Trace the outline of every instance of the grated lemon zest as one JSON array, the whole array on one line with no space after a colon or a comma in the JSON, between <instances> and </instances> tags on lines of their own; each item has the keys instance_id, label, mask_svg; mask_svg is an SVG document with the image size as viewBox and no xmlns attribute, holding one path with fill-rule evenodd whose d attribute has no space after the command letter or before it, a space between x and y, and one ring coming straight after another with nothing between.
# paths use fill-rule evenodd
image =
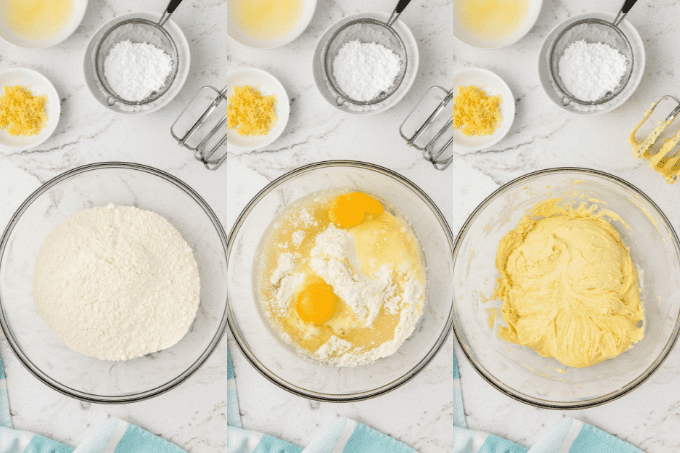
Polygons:
<instances>
[{"instance_id":1,"label":"grated lemon zest","mask_svg":"<svg viewBox=\"0 0 680 453\"><path fill-rule=\"evenodd\" d=\"M29 136L36 135L44 128L47 123L47 115L45 110L45 106L47 102L47 95L42 95L34 96L28 88L18 85L13 87L7 86L4 87L4 93L0 99L0 129L5 129L11 136Z\"/></svg>"},{"instance_id":2,"label":"grated lemon zest","mask_svg":"<svg viewBox=\"0 0 680 453\"><path fill-rule=\"evenodd\" d=\"M267 135L274 128L277 119L275 111L276 95L264 96L256 87L248 86L238 86L234 88L234 94L228 98L227 117L228 129L234 129L239 135L244 136L248 135L255 136Z\"/></svg>"},{"instance_id":3,"label":"grated lemon zest","mask_svg":"<svg viewBox=\"0 0 680 453\"><path fill-rule=\"evenodd\" d=\"M467 87L459 86L458 93L454 101L453 114L453 129L460 129L465 136L475 135L480 136L491 135L501 126L502 118L500 111L500 106L502 99L500 95L488 96L483 89L472 85Z\"/></svg>"}]
</instances>

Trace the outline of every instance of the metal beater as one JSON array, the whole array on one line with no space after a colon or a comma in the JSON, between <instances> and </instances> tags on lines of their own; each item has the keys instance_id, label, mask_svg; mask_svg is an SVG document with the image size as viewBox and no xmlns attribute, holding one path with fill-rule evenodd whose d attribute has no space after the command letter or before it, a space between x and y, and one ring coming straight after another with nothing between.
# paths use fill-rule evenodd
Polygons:
<instances>
[{"instance_id":1,"label":"metal beater","mask_svg":"<svg viewBox=\"0 0 680 453\"><path fill-rule=\"evenodd\" d=\"M633 130L630 135L629 140L633 148L633 152L636 157L647 159L654 170L662 174L668 183L674 183L680 176L680 149L675 148L680 142L680 129L673 133L668 131L669 127L680 114L680 100L672 95L665 95L648 110L642 120ZM650 134L643 141L639 142L634 138L640 128L650 117L658 105L665 99L675 102L676 106L664 120L660 121Z\"/></svg>"},{"instance_id":2,"label":"metal beater","mask_svg":"<svg viewBox=\"0 0 680 453\"><path fill-rule=\"evenodd\" d=\"M194 157L201 162L210 170L216 170L227 158L226 148L227 132L227 116L226 111L222 117L219 108L226 106L227 94L227 85L221 91L211 86L203 86L171 127L172 136L177 140L180 145L194 152ZM200 110L201 101L215 97L206 109ZM196 121L192 122L192 115L198 105L201 113ZM223 147L224 153L217 153L218 149ZM224 135L219 134L224 129Z\"/></svg>"},{"instance_id":3,"label":"metal beater","mask_svg":"<svg viewBox=\"0 0 680 453\"><path fill-rule=\"evenodd\" d=\"M447 90L439 86L431 86L400 127L400 133L403 139L410 145L422 152L423 158L432 163L437 170L445 170L453 161L453 89ZM418 121L428 114L427 119L423 122ZM438 99L439 103L432 109L431 107Z\"/></svg>"}]
</instances>

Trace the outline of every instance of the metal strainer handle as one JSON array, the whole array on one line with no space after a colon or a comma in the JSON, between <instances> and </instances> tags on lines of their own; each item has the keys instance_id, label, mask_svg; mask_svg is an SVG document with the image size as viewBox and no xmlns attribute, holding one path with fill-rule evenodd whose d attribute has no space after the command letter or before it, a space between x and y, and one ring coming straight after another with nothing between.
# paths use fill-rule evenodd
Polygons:
<instances>
[{"instance_id":1,"label":"metal strainer handle","mask_svg":"<svg viewBox=\"0 0 680 453\"><path fill-rule=\"evenodd\" d=\"M160 20L158 24L159 26L163 27L164 25L177 8L182 2L182 0L171 0L168 5Z\"/></svg>"},{"instance_id":2,"label":"metal strainer handle","mask_svg":"<svg viewBox=\"0 0 680 453\"><path fill-rule=\"evenodd\" d=\"M618 14L613 23L614 26L618 27L618 26L632 8L637 1L638 0L625 0L624 4Z\"/></svg>"},{"instance_id":3,"label":"metal strainer handle","mask_svg":"<svg viewBox=\"0 0 680 453\"><path fill-rule=\"evenodd\" d=\"M411 0L399 0L399 1L395 9L389 19L387 23L386 22L387 26L391 27L393 23L397 20L400 15L405 9L407 7Z\"/></svg>"}]
</instances>

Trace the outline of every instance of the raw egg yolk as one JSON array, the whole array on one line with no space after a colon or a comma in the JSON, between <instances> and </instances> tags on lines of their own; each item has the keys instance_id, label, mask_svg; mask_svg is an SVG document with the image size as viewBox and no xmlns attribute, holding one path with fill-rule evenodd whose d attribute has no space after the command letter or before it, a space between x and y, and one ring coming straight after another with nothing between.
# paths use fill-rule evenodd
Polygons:
<instances>
[{"instance_id":1,"label":"raw egg yolk","mask_svg":"<svg viewBox=\"0 0 680 453\"><path fill-rule=\"evenodd\" d=\"M337 197L332 201L329 210L329 217L332 222L338 226L344 228L350 228L359 225L363 220L366 214L380 215L383 211L383 205L376 199L364 193L358 192L351 192Z\"/></svg>"},{"instance_id":2,"label":"raw egg yolk","mask_svg":"<svg viewBox=\"0 0 680 453\"><path fill-rule=\"evenodd\" d=\"M333 316L335 309L335 296L332 287L319 278L306 287L299 293L296 303L296 310L300 318L305 322L312 323L316 325L320 325L329 320Z\"/></svg>"}]
</instances>

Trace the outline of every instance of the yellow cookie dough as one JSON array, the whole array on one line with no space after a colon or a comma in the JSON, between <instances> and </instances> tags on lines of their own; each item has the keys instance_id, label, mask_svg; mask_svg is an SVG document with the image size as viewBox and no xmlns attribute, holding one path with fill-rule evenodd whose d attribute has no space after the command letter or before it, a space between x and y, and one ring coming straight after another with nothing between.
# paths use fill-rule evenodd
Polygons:
<instances>
[{"instance_id":1,"label":"yellow cookie dough","mask_svg":"<svg viewBox=\"0 0 680 453\"><path fill-rule=\"evenodd\" d=\"M531 347L542 356L555 358L565 365L573 367L586 367L617 356L643 338L644 331L643 322L644 316L636 270L629 253L616 230L602 215L617 218L615 214L606 211L596 212L597 206L582 204L578 207L557 205L562 199L553 198L536 205L531 214L522 218L516 228L508 233L500 242L496 263L500 275L494 297L502 301L502 317L509 327L499 327L499 337L506 341Z\"/></svg>"}]
</instances>

